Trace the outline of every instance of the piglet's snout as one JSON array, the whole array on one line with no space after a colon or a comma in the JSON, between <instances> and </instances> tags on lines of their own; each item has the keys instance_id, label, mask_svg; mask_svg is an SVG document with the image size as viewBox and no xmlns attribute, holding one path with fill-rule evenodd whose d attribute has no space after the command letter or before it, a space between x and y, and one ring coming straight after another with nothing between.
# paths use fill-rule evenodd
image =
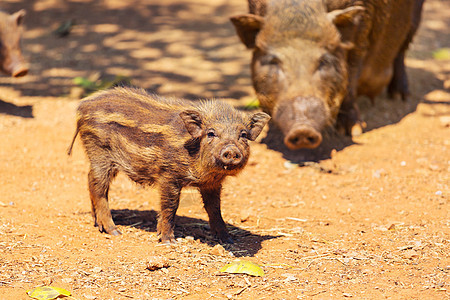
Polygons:
<instances>
[{"instance_id":1,"label":"piglet's snout","mask_svg":"<svg viewBox=\"0 0 450 300\"><path fill-rule=\"evenodd\" d=\"M225 169L228 165L230 167L238 165L242 162L243 158L242 152L238 149L238 147L232 144L226 146L221 150L220 155L220 160L223 164Z\"/></svg>"}]
</instances>

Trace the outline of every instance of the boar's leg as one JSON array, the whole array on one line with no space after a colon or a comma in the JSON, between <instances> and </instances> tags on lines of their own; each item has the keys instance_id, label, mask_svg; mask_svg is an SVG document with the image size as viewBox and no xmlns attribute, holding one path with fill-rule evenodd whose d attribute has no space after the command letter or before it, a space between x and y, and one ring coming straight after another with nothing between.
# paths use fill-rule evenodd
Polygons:
<instances>
[{"instance_id":1,"label":"boar's leg","mask_svg":"<svg viewBox=\"0 0 450 300\"><path fill-rule=\"evenodd\" d=\"M220 201L221 186L215 188L199 188L203 199L204 206L209 218L209 222L211 231L218 239L225 243L234 243L233 239L229 235L225 223L221 215Z\"/></svg>"},{"instance_id":2,"label":"boar's leg","mask_svg":"<svg viewBox=\"0 0 450 300\"><path fill-rule=\"evenodd\" d=\"M347 96L344 100L341 106L337 119L337 126L338 130L343 131L346 135L353 136L361 135L365 127L365 123L361 121L359 109L354 97Z\"/></svg>"},{"instance_id":3,"label":"boar's leg","mask_svg":"<svg viewBox=\"0 0 450 300\"><path fill-rule=\"evenodd\" d=\"M359 6L354 6L349 11L349 8L342 10L343 14L336 14L333 11L329 17L334 16L333 21L340 31L343 36L343 42L349 42L349 51L347 55L348 71L348 81L347 94L342 103L337 118L337 127L339 131L344 131L346 135L354 136L362 133L366 125L361 121L359 109L356 101L358 94L358 87L359 79L363 69L364 61L370 45L370 33L373 22L369 13L361 13L366 10ZM348 20L351 20L353 26L347 27ZM350 13L351 18L349 19L347 13ZM335 3L334 4L339 4L339 0Z\"/></svg>"},{"instance_id":4,"label":"boar's leg","mask_svg":"<svg viewBox=\"0 0 450 300\"><path fill-rule=\"evenodd\" d=\"M390 83L388 87L388 93L391 98L395 98L399 94L403 101L407 100L409 96L408 80L404 63L405 53L415 34L419 26L421 19L422 5L423 7L424 0L415 0L414 5L414 9L412 15L412 22L410 30L407 37L402 46L394 61L393 70L394 68L393 76Z\"/></svg>"},{"instance_id":5,"label":"boar's leg","mask_svg":"<svg viewBox=\"0 0 450 300\"><path fill-rule=\"evenodd\" d=\"M361 119L360 113L357 102L358 79L361 72L364 54L368 51L364 50L359 51L351 51L349 54L349 79L347 93L341 105L337 118L337 129L349 136L356 136L361 134L366 126L366 125Z\"/></svg>"},{"instance_id":6,"label":"boar's leg","mask_svg":"<svg viewBox=\"0 0 450 300\"><path fill-rule=\"evenodd\" d=\"M401 96L402 100L406 101L409 95L408 80L405 68L404 60L405 56L405 50L400 51L396 57L394 61L393 72L393 76L389 84L388 89L388 94L391 99L395 99L399 95Z\"/></svg>"},{"instance_id":7,"label":"boar's leg","mask_svg":"<svg viewBox=\"0 0 450 300\"><path fill-rule=\"evenodd\" d=\"M101 232L105 232L112 235L120 235L121 233L117 228L113 221L108 203L108 197L109 185L112 179L117 172L113 170L109 170L105 171L91 166L88 176L90 196L91 200L92 208L92 213L94 220L95 224Z\"/></svg>"},{"instance_id":8,"label":"boar's leg","mask_svg":"<svg viewBox=\"0 0 450 300\"><path fill-rule=\"evenodd\" d=\"M167 244L175 243L174 229L175 225L175 219L177 208L178 210L181 188L176 184L166 183L160 185L161 193L161 209L158 221L157 228L157 232L159 236L160 241Z\"/></svg>"}]
</instances>

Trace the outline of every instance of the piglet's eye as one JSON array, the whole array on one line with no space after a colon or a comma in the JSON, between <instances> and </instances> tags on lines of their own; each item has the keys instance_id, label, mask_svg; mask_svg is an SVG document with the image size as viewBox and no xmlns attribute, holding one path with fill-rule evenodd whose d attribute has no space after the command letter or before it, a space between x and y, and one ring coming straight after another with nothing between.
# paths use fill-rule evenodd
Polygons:
<instances>
[{"instance_id":1,"label":"piglet's eye","mask_svg":"<svg viewBox=\"0 0 450 300\"><path fill-rule=\"evenodd\" d=\"M215 132L213 131L215 130L210 129L209 131L208 129L207 136L207 137L212 138L216 136Z\"/></svg>"},{"instance_id":2,"label":"piglet's eye","mask_svg":"<svg viewBox=\"0 0 450 300\"><path fill-rule=\"evenodd\" d=\"M243 138L247 139L248 138L248 134L247 131L243 130L242 132L241 130L240 137L241 138Z\"/></svg>"}]
</instances>

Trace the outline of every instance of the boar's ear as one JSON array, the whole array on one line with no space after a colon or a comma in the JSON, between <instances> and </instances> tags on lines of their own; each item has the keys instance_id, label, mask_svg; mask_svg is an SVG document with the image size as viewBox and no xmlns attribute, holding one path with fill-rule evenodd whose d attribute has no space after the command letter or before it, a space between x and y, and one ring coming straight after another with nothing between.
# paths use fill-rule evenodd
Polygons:
<instances>
[{"instance_id":1,"label":"boar's ear","mask_svg":"<svg viewBox=\"0 0 450 300\"><path fill-rule=\"evenodd\" d=\"M259 112L252 115L248 124L249 133L249 137L248 138L253 141L258 137L264 127L270 119L270 117L267 113Z\"/></svg>"},{"instance_id":2,"label":"boar's ear","mask_svg":"<svg viewBox=\"0 0 450 300\"><path fill-rule=\"evenodd\" d=\"M256 36L262 27L264 21L263 17L257 15L251 14L245 14L236 16L229 18L235 27L237 33L242 42L246 45L247 48L251 49L255 47L255 42Z\"/></svg>"},{"instance_id":3,"label":"boar's ear","mask_svg":"<svg viewBox=\"0 0 450 300\"><path fill-rule=\"evenodd\" d=\"M353 6L343 9L334 10L330 12L328 12L327 16L330 21L334 23L337 27L344 26L351 24L353 24L357 22L358 18L365 9L361 6Z\"/></svg>"},{"instance_id":4,"label":"boar's ear","mask_svg":"<svg viewBox=\"0 0 450 300\"><path fill-rule=\"evenodd\" d=\"M23 24L23 20L26 13L27 12L23 9L22 9L18 11L11 16L15 19L16 24L19 26Z\"/></svg>"},{"instance_id":5,"label":"boar's ear","mask_svg":"<svg viewBox=\"0 0 450 300\"><path fill-rule=\"evenodd\" d=\"M341 42L341 48L348 51L353 49L355 46L355 44L351 42L345 41L347 42Z\"/></svg>"},{"instance_id":6,"label":"boar's ear","mask_svg":"<svg viewBox=\"0 0 450 300\"><path fill-rule=\"evenodd\" d=\"M190 133L192 137L197 138L201 137L203 133L203 129L201 116L199 112L192 110L188 110L184 111L179 114L184 123L187 130Z\"/></svg>"}]
</instances>

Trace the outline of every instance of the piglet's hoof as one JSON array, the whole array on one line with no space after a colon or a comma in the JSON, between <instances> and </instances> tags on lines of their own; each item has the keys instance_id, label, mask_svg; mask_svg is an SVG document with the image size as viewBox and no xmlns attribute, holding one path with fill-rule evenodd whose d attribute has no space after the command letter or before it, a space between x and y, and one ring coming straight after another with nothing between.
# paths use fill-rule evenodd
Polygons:
<instances>
[{"instance_id":1,"label":"piglet's hoof","mask_svg":"<svg viewBox=\"0 0 450 300\"><path fill-rule=\"evenodd\" d=\"M97 226L100 232L102 232L115 236L121 235L122 233L118 230L116 226L112 225L108 226L103 226L102 223L96 223L95 226Z\"/></svg>"},{"instance_id":2,"label":"piglet's hoof","mask_svg":"<svg viewBox=\"0 0 450 300\"><path fill-rule=\"evenodd\" d=\"M227 244L234 244L234 240L230 237L229 237L225 240L221 240L222 243Z\"/></svg>"},{"instance_id":3,"label":"piglet's hoof","mask_svg":"<svg viewBox=\"0 0 450 300\"><path fill-rule=\"evenodd\" d=\"M110 234L114 236L118 236L122 234L119 230L115 229L111 231Z\"/></svg>"},{"instance_id":4,"label":"piglet's hoof","mask_svg":"<svg viewBox=\"0 0 450 300\"><path fill-rule=\"evenodd\" d=\"M161 244L169 246L174 246L178 244L179 243L175 240L161 240L161 242L160 240Z\"/></svg>"},{"instance_id":5,"label":"piglet's hoof","mask_svg":"<svg viewBox=\"0 0 450 300\"><path fill-rule=\"evenodd\" d=\"M220 236L216 235L216 236L222 245L223 244L234 244L234 240L227 234L225 235Z\"/></svg>"},{"instance_id":6,"label":"piglet's hoof","mask_svg":"<svg viewBox=\"0 0 450 300\"><path fill-rule=\"evenodd\" d=\"M160 243L161 241L161 244L168 245L177 245L177 240L176 242L175 238L173 234L169 235L171 234L167 235L160 235L159 240Z\"/></svg>"}]
</instances>

